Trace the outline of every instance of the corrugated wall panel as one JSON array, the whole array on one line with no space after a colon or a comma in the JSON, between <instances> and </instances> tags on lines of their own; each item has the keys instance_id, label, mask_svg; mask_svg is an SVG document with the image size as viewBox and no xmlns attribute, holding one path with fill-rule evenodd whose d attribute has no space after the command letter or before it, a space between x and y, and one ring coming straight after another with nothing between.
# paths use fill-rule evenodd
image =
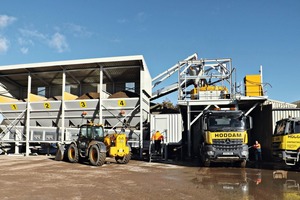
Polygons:
<instances>
[{"instance_id":1,"label":"corrugated wall panel","mask_svg":"<svg viewBox=\"0 0 300 200\"><path fill-rule=\"evenodd\" d=\"M183 131L182 123L182 119L181 114L159 114L157 115L151 115L151 134L155 132L156 131L160 131L165 137L165 143L169 144L172 143L181 143L182 137L182 129Z\"/></svg>"}]
</instances>

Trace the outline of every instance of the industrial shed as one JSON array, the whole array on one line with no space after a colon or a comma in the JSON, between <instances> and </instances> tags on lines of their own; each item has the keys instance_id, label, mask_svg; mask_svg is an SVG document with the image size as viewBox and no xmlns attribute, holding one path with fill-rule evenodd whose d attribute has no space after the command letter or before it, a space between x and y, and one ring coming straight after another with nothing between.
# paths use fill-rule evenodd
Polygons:
<instances>
[{"instance_id":1,"label":"industrial shed","mask_svg":"<svg viewBox=\"0 0 300 200\"><path fill-rule=\"evenodd\" d=\"M143 148L143 126L148 123L149 116L151 89L151 77L144 59L141 55L130 56L99 58L50 62L25 64L5 66L0 66L0 111L3 118L1 126L3 131L0 135L0 144L11 144L15 146L15 153L19 152L19 146L26 146L26 155L30 153L30 145L33 144L64 142L71 141L78 133L78 126L83 123L90 122L104 124L108 132L113 131L114 128L125 128L133 147Z\"/></svg>"}]
</instances>

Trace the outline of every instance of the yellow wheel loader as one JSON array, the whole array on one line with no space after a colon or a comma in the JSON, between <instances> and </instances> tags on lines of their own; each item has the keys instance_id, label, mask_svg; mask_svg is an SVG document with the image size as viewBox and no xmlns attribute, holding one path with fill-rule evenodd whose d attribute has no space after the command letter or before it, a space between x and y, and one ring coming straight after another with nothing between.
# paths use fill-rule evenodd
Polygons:
<instances>
[{"instance_id":1,"label":"yellow wheel loader","mask_svg":"<svg viewBox=\"0 0 300 200\"><path fill-rule=\"evenodd\" d=\"M90 164L96 166L100 166L104 164L107 156L114 157L118 163L124 164L128 163L131 158L131 152L130 147L127 143L126 133L119 133L110 134L104 137L104 129L102 125L94 124L90 123L88 124L81 125L77 139L69 144L58 144L56 155L56 160L61 160L65 159L72 163L76 163L80 161L89 160Z\"/></svg>"}]
</instances>

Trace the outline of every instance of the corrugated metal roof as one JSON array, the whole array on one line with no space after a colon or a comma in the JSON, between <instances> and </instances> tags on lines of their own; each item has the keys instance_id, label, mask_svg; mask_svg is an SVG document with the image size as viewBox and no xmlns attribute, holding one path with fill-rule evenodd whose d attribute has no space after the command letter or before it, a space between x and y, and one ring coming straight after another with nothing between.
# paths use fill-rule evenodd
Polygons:
<instances>
[{"instance_id":1,"label":"corrugated metal roof","mask_svg":"<svg viewBox=\"0 0 300 200\"><path fill-rule=\"evenodd\" d=\"M265 104L263 105L267 105L272 104L272 108L274 109L275 108L295 108L298 106L295 104L289 103L275 100L269 99L263 103Z\"/></svg>"},{"instance_id":2,"label":"corrugated metal roof","mask_svg":"<svg viewBox=\"0 0 300 200\"><path fill-rule=\"evenodd\" d=\"M146 69L147 72L148 70L143 57L144 56L139 55L135 56L129 56L117 57L101 58L89 59L75 60L51 62L37 63L14 65L4 66L0 66L0 78L5 81L21 87L26 87L28 82L28 73L32 73L32 86L36 87L46 85L61 84L62 80L62 71L66 70L67 74L67 78L66 82L69 84L75 84L80 82L87 83L99 83L100 76L99 71L100 67L103 67L104 75L104 83L121 80L127 82L140 82L140 70Z\"/></svg>"}]
</instances>

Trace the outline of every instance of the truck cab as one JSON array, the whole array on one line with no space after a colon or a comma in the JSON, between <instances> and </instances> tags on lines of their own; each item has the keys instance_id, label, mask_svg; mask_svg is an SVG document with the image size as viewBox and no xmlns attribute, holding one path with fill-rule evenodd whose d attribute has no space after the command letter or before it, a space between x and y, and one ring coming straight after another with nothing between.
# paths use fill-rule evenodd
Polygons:
<instances>
[{"instance_id":1,"label":"truck cab","mask_svg":"<svg viewBox=\"0 0 300 200\"><path fill-rule=\"evenodd\" d=\"M275 160L278 160L283 161L288 165L294 166L299 165L300 145L300 118L296 118L290 117L277 121L272 139L272 144L273 156Z\"/></svg>"},{"instance_id":2,"label":"truck cab","mask_svg":"<svg viewBox=\"0 0 300 200\"><path fill-rule=\"evenodd\" d=\"M203 112L202 123L202 143L200 146L200 154L201 160L204 166L209 166L211 162L237 162L241 167L245 167L249 155L248 146L248 135L247 130L252 129L252 122L251 117L246 117L242 111L232 110L208 110Z\"/></svg>"}]
</instances>

